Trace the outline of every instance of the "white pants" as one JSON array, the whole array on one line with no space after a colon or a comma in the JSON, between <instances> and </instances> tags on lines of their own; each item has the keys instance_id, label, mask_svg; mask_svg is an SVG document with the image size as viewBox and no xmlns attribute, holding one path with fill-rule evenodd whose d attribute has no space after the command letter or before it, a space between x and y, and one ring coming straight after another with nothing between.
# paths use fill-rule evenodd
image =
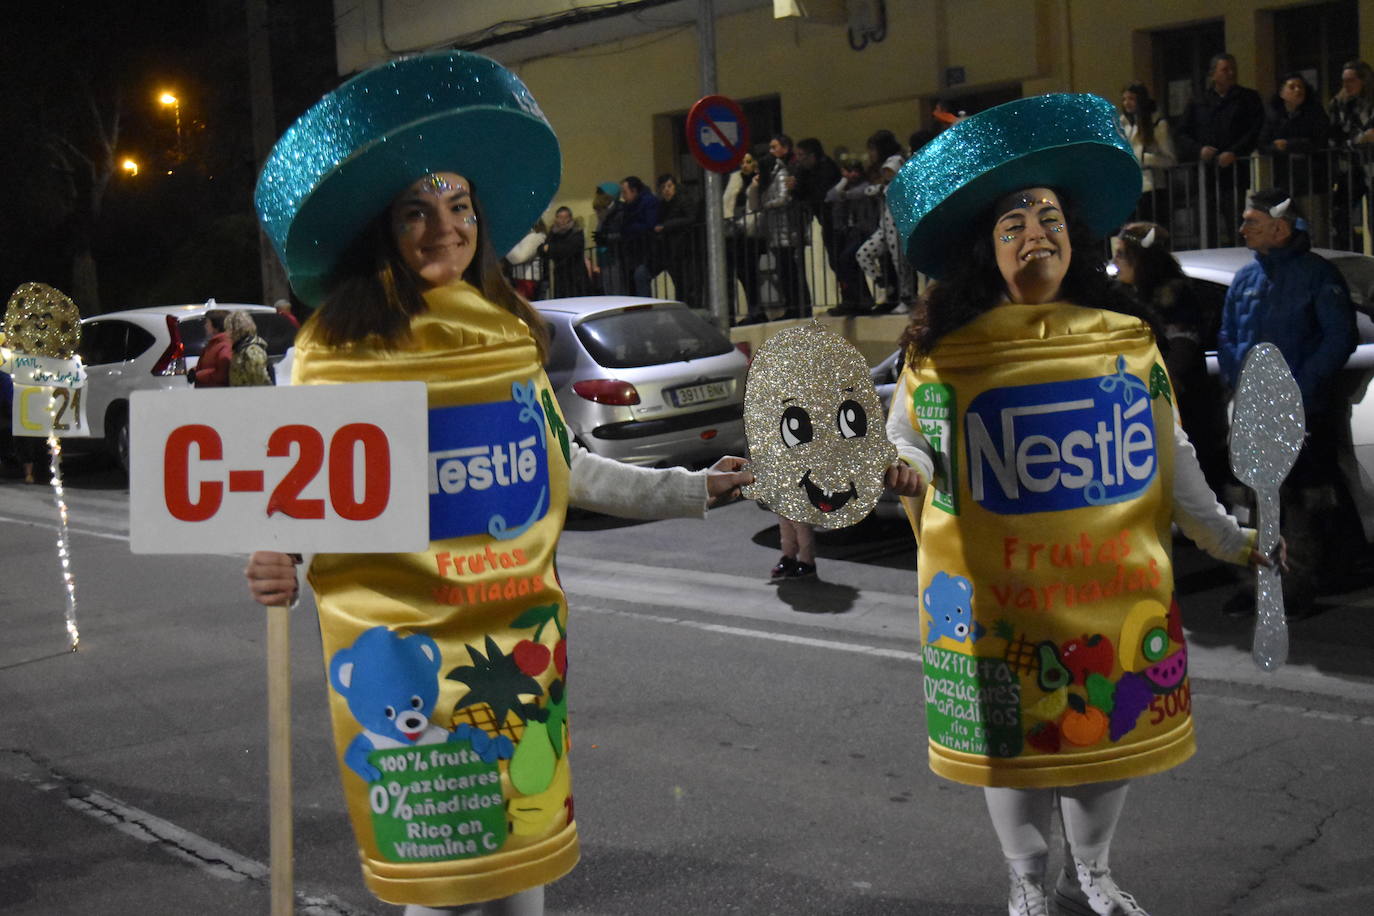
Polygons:
<instances>
[{"instance_id":1,"label":"white pants","mask_svg":"<svg viewBox=\"0 0 1374 916\"><path fill-rule=\"evenodd\" d=\"M404 916L544 916L544 886L538 886L501 899L447 908L433 908L412 904L407 906L404 911Z\"/></svg>"},{"instance_id":2,"label":"white pants","mask_svg":"<svg viewBox=\"0 0 1374 916\"><path fill-rule=\"evenodd\" d=\"M1055 788L1033 789L984 788L985 796L992 822L1007 861L1020 874L1043 876L1047 861L1053 806L1058 802L1066 838L1072 855L1086 862L1094 862L1100 867L1107 867L1110 844L1126 797L1128 782L1121 781Z\"/></svg>"}]
</instances>

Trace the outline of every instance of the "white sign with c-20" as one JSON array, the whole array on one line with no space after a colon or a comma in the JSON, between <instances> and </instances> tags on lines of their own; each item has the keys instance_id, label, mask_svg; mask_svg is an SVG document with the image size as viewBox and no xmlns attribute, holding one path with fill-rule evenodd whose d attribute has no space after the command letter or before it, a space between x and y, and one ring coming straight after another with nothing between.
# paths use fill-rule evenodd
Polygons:
<instances>
[{"instance_id":1,"label":"white sign with c-20","mask_svg":"<svg viewBox=\"0 0 1374 916\"><path fill-rule=\"evenodd\" d=\"M425 385L419 381L337 385L225 388L137 392L131 397L130 448L130 503L131 547L134 553L231 553L265 550L292 552L413 552L423 550L429 542L427 467L427 402Z\"/></svg>"}]
</instances>

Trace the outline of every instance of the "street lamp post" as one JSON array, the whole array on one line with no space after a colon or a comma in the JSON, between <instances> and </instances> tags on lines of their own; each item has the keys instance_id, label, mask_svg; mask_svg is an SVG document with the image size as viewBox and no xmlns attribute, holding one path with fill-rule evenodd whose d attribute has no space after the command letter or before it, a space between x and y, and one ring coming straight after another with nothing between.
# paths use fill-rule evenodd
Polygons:
<instances>
[{"instance_id":1,"label":"street lamp post","mask_svg":"<svg viewBox=\"0 0 1374 916\"><path fill-rule=\"evenodd\" d=\"M176 151L178 162L182 157L182 137L180 121L180 115L179 100L175 95L167 91L163 91L158 100L164 107L169 106L173 108L175 124L176 147Z\"/></svg>"}]
</instances>

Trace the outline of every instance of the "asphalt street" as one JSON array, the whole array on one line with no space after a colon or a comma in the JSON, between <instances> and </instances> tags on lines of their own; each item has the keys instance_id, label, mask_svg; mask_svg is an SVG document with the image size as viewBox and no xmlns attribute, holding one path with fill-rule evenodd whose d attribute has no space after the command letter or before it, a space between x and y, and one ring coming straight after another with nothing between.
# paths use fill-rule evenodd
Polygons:
<instances>
[{"instance_id":1,"label":"asphalt street","mask_svg":"<svg viewBox=\"0 0 1374 916\"><path fill-rule=\"evenodd\" d=\"M820 581L771 586L764 579L777 554L774 518L746 502L714 511L707 520L630 523L583 515L571 518L558 558L573 610L570 637L572 758L583 862L547 892L553 916L645 914L937 914L995 916L1006 912L1002 864L978 792L934 777L926 767L911 535L901 522L874 521L820 538ZM67 478L80 651L68 652L51 490L0 480L0 614L0 912L22 914L267 913L268 907L264 621L241 585L242 556L133 556L127 546L127 490L98 461L72 459ZM1156 915L1374 913L1374 793L1374 587L1357 585L1323 600L1321 614L1293 624L1291 662L1274 674L1260 672L1249 658L1249 626L1218 612L1234 586L1232 575L1180 540L1177 553L1200 749L1193 761L1134 785L1112 854L1118 879ZM307 602L291 620L297 912L319 915L399 913L370 897L359 876L329 741L318 632Z\"/></svg>"}]
</instances>

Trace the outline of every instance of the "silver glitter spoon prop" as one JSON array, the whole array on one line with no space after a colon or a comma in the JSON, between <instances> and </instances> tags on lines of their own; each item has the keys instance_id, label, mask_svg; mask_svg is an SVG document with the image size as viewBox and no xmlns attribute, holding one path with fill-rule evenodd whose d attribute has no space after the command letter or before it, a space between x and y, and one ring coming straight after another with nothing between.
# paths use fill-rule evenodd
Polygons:
<instances>
[{"instance_id":1,"label":"silver glitter spoon prop","mask_svg":"<svg viewBox=\"0 0 1374 916\"><path fill-rule=\"evenodd\" d=\"M1305 433L1305 419L1300 391L1279 349L1271 344L1260 343L1247 354L1240 373L1234 399L1229 448L1231 467L1237 479L1255 491L1257 539L1256 550L1273 558L1280 536L1280 487L1296 461ZM1274 671L1286 661L1289 648L1280 572L1276 566L1256 568L1256 617L1252 656L1261 670Z\"/></svg>"}]
</instances>

